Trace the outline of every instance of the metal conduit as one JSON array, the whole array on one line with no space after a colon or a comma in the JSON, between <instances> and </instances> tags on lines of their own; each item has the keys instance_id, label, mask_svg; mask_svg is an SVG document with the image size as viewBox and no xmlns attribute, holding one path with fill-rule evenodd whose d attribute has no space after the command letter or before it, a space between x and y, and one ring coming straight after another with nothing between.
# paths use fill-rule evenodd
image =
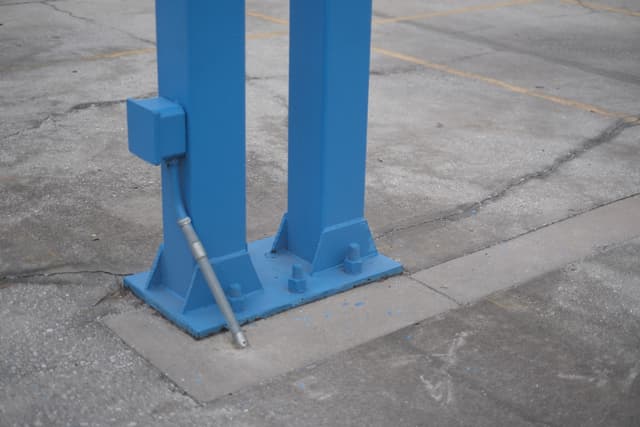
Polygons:
<instances>
[{"instance_id":1,"label":"metal conduit","mask_svg":"<svg viewBox=\"0 0 640 427\"><path fill-rule=\"evenodd\" d=\"M193 256L198 264L205 280L213 295L218 306L226 321L234 342L239 348L245 348L249 345L248 341L239 324L217 277L212 267L204 247L199 238L194 228L191 220L184 206L181 192L178 162L174 160L166 162L170 176L178 221L177 221L188 243Z\"/></svg>"}]
</instances>

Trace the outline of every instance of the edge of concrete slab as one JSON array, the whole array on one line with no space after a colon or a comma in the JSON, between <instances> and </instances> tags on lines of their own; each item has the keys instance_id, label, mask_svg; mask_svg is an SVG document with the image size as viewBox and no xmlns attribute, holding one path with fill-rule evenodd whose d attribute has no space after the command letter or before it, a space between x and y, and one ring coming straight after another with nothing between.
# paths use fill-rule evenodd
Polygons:
<instances>
[{"instance_id":1,"label":"edge of concrete slab","mask_svg":"<svg viewBox=\"0 0 640 427\"><path fill-rule=\"evenodd\" d=\"M565 220L497 245L416 273L410 276L405 275L351 290L248 325L245 329L253 347L243 351L234 349L231 345L227 334L220 334L201 341L196 341L147 308L120 314L103 319L107 326L129 345L198 401L209 401L315 362L464 304L472 302L497 291L517 285L594 253L600 247L622 242L640 235L640 224L636 213L640 208L640 196L633 196Z\"/></svg>"},{"instance_id":2,"label":"edge of concrete slab","mask_svg":"<svg viewBox=\"0 0 640 427\"><path fill-rule=\"evenodd\" d=\"M599 248L624 242L640 235L640 196L635 195L612 203L542 228L505 242L415 273L410 277L462 304L470 303L497 291L521 284L546 273L560 268L571 262L590 256Z\"/></svg>"},{"instance_id":3,"label":"edge of concrete slab","mask_svg":"<svg viewBox=\"0 0 640 427\"><path fill-rule=\"evenodd\" d=\"M325 358L455 307L455 303L406 276L399 276L351 290L247 325L245 331L251 344L248 349L238 350L231 345L228 333L219 334L198 342L147 308L105 318L104 323L137 352L159 369L196 400L209 401Z\"/></svg>"}]
</instances>

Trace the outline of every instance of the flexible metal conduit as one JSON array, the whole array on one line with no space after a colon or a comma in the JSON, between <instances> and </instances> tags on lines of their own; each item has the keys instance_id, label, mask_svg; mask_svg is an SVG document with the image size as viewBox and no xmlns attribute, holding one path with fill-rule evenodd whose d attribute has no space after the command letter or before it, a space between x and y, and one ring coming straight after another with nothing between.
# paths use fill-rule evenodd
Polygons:
<instances>
[{"instance_id":1,"label":"flexible metal conduit","mask_svg":"<svg viewBox=\"0 0 640 427\"><path fill-rule=\"evenodd\" d=\"M184 206L181 192L178 162L174 160L167 162L167 165L171 181L176 211L178 219L178 223L188 243L192 253L214 297L216 302L226 321L235 344L241 348L248 347L248 341L243 333L218 279L210 263L206 252L195 230Z\"/></svg>"}]
</instances>

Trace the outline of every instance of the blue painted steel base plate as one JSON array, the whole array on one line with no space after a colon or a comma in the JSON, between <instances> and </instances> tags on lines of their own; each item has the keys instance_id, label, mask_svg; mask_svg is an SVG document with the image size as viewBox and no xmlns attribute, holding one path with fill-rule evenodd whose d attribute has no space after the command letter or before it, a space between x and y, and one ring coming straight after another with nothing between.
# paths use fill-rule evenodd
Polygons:
<instances>
[{"instance_id":1,"label":"blue painted steel base plate","mask_svg":"<svg viewBox=\"0 0 640 427\"><path fill-rule=\"evenodd\" d=\"M361 285L401 273L403 269L399 263L383 255L364 259L362 273L358 274L347 274L341 266L326 270L307 276L307 289L305 293L299 294L291 293L287 287L293 264L301 264L307 272L310 265L289 253L272 253L273 237L250 243L248 248L253 264L264 288L246 296L243 310L236 313L238 321L243 324L281 312ZM149 271L126 277L124 282L135 294L170 320L196 338L202 338L220 331L227 325L217 306L212 305L183 313L182 308L185 302L181 297L161 286L146 289Z\"/></svg>"}]
</instances>

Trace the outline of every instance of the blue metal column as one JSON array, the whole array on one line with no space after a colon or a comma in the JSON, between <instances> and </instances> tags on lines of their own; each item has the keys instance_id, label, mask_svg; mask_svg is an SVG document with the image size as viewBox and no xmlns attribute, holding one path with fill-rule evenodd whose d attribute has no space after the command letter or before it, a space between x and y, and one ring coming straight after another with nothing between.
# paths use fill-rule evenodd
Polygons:
<instances>
[{"instance_id":1,"label":"blue metal column","mask_svg":"<svg viewBox=\"0 0 640 427\"><path fill-rule=\"evenodd\" d=\"M291 0L290 32L289 170L288 207L275 248L288 251L311 263L311 271L315 273L342 264L346 258L374 260L363 273L371 278L392 274L402 269L398 264L378 255L364 213L365 175L372 6L371 0Z\"/></svg>"},{"instance_id":2,"label":"blue metal column","mask_svg":"<svg viewBox=\"0 0 640 427\"><path fill-rule=\"evenodd\" d=\"M186 116L187 152L180 165L185 205L208 253L220 281L226 290L233 286L235 294L241 296L262 289L249 257L246 244L245 159L245 11L244 0L156 0L159 97L182 106ZM167 166L162 165L164 243L150 272L126 278L125 283L150 304L194 335L203 336L220 329L224 323L176 222L175 205L170 187ZM129 107L129 125L130 141L141 120L133 115Z\"/></svg>"},{"instance_id":3,"label":"blue metal column","mask_svg":"<svg viewBox=\"0 0 640 427\"><path fill-rule=\"evenodd\" d=\"M245 171L245 9L243 0L156 0L159 88L159 99L128 101L129 148L133 153L153 164L162 164L164 242L150 271L125 278L125 284L150 305L197 338L222 330L226 324L177 224L176 201L169 172L179 169L185 208L209 256L211 263L238 322L244 323L384 277L402 272L401 265L377 252L364 213L364 203L371 18L371 0L291 0L291 35L289 137L289 209L276 236L246 244Z\"/></svg>"}]
</instances>

